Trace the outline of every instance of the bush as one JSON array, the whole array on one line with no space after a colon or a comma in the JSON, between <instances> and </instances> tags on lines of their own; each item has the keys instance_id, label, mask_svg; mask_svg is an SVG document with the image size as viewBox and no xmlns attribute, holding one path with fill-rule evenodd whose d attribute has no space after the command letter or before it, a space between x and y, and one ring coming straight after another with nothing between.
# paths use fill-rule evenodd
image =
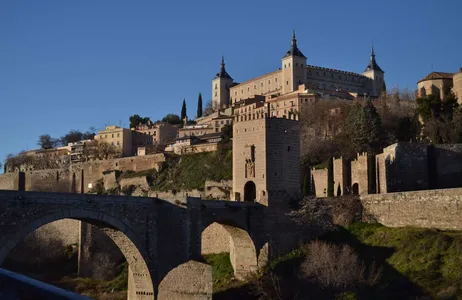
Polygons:
<instances>
[{"instance_id":1,"label":"bush","mask_svg":"<svg viewBox=\"0 0 462 300\"><path fill-rule=\"evenodd\" d=\"M366 266L358 257L355 251L350 246L346 245L340 246L320 241L314 241L306 246L306 259L302 264L301 268L303 276L325 288L332 288L338 290L344 290L353 289L365 283L370 286L376 285L380 277L381 270L377 270L372 266L369 273L366 276Z\"/></svg>"}]
</instances>

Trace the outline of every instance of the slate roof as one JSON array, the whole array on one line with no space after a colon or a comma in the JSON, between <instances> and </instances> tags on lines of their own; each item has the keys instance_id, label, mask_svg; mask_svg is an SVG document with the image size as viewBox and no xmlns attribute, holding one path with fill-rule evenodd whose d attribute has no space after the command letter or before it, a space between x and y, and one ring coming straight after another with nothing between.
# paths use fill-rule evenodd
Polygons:
<instances>
[{"instance_id":1,"label":"slate roof","mask_svg":"<svg viewBox=\"0 0 462 300\"><path fill-rule=\"evenodd\" d=\"M365 72L367 71L374 70L384 72L378 65L375 58L374 48L372 48L371 56L370 57L370 61L368 65L365 70Z\"/></svg>"},{"instance_id":2,"label":"slate roof","mask_svg":"<svg viewBox=\"0 0 462 300\"><path fill-rule=\"evenodd\" d=\"M216 74L215 79L218 78L224 78L233 80L231 76L226 72L225 67L224 58L222 55L222 60L220 66L220 71Z\"/></svg>"},{"instance_id":3,"label":"slate roof","mask_svg":"<svg viewBox=\"0 0 462 300\"><path fill-rule=\"evenodd\" d=\"M286 53L284 56L284 57L295 56L306 58L302 52L298 49L297 44L297 40L295 36L295 31L293 31L293 35L292 40L291 47Z\"/></svg>"}]
</instances>

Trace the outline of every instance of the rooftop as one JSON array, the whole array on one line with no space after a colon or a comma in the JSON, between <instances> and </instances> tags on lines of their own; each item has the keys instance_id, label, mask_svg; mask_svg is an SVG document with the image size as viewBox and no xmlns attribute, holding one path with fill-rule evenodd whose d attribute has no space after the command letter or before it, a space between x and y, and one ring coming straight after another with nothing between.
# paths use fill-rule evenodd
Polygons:
<instances>
[{"instance_id":1,"label":"rooftop","mask_svg":"<svg viewBox=\"0 0 462 300\"><path fill-rule=\"evenodd\" d=\"M428 80L445 79L452 79L454 75L453 73L441 72L432 72L419 81L418 82L426 81Z\"/></svg>"}]
</instances>

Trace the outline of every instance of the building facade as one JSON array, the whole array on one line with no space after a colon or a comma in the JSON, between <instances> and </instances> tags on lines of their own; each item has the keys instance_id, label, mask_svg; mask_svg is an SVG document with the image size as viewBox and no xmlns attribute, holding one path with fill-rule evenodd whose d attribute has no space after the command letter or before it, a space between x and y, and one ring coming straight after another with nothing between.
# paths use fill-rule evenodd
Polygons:
<instances>
[{"instance_id":1,"label":"building facade","mask_svg":"<svg viewBox=\"0 0 462 300\"><path fill-rule=\"evenodd\" d=\"M357 73L308 65L306 57L297 46L297 40L294 31L291 46L281 60L281 67L274 71L238 84L234 82L230 75L225 71L223 59L221 66L220 71L212 82L212 91L213 101L221 106L228 103L232 105L242 100L251 98L257 95L271 96L281 96L298 90L298 85L305 84L306 87L315 91L343 91L358 95L374 97L379 97L385 86L384 72L377 63L374 50L372 49L368 65L362 74Z\"/></svg>"},{"instance_id":2,"label":"building facade","mask_svg":"<svg viewBox=\"0 0 462 300\"><path fill-rule=\"evenodd\" d=\"M100 130L95 137L99 144L103 142L109 144L117 148L121 153L124 157L133 155L132 135L132 131L130 129L122 128L121 127L112 125L113 126L107 126L104 130Z\"/></svg>"},{"instance_id":3,"label":"building facade","mask_svg":"<svg viewBox=\"0 0 462 300\"><path fill-rule=\"evenodd\" d=\"M417 87L416 96L419 98L424 97L428 95L438 95L440 99L445 100L447 96L452 91L456 97L459 104L462 104L462 68L460 68L458 73L436 72L432 72L419 81L418 80Z\"/></svg>"},{"instance_id":4,"label":"building facade","mask_svg":"<svg viewBox=\"0 0 462 300\"><path fill-rule=\"evenodd\" d=\"M134 143L140 146L157 145L164 146L171 142L176 138L178 131L178 127L174 126L169 123L165 122L157 122L153 123L149 120L147 124L138 124L135 128L131 128L131 130L140 134L145 137L138 137L139 142Z\"/></svg>"}]
</instances>

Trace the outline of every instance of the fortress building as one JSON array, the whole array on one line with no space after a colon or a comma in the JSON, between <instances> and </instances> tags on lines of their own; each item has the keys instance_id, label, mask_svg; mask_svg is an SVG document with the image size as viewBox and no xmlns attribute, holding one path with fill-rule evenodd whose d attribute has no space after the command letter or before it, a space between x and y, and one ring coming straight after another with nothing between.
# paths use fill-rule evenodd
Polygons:
<instances>
[{"instance_id":1,"label":"fortress building","mask_svg":"<svg viewBox=\"0 0 462 300\"><path fill-rule=\"evenodd\" d=\"M372 49L368 65L362 74L321 67L307 64L307 58L297 46L297 40L294 32L292 38L291 46L282 58L281 63L281 67L275 71L241 83L234 82L232 78L225 69L224 59L222 59L220 70L216 75L212 82L212 97L214 107L221 108L232 106L236 103L259 95L275 97L281 96L298 90L300 85L304 84L306 88L316 92L326 93L328 91L333 92L343 92L355 96L362 96L379 97L385 85L384 76L384 71L377 65L374 49Z\"/></svg>"},{"instance_id":2,"label":"fortress building","mask_svg":"<svg viewBox=\"0 0 462 300\"><path fill-rule=\"evenodd\" d=\"M447 95L452 91L457 98L458 103L462 105L462 68L460 68L458 73L436 72L432 72L426 76L417 83L418 87L416 94L418 98L433 94L438 94L441 100L445 100Z\"/></svg>"}]
</instances>

